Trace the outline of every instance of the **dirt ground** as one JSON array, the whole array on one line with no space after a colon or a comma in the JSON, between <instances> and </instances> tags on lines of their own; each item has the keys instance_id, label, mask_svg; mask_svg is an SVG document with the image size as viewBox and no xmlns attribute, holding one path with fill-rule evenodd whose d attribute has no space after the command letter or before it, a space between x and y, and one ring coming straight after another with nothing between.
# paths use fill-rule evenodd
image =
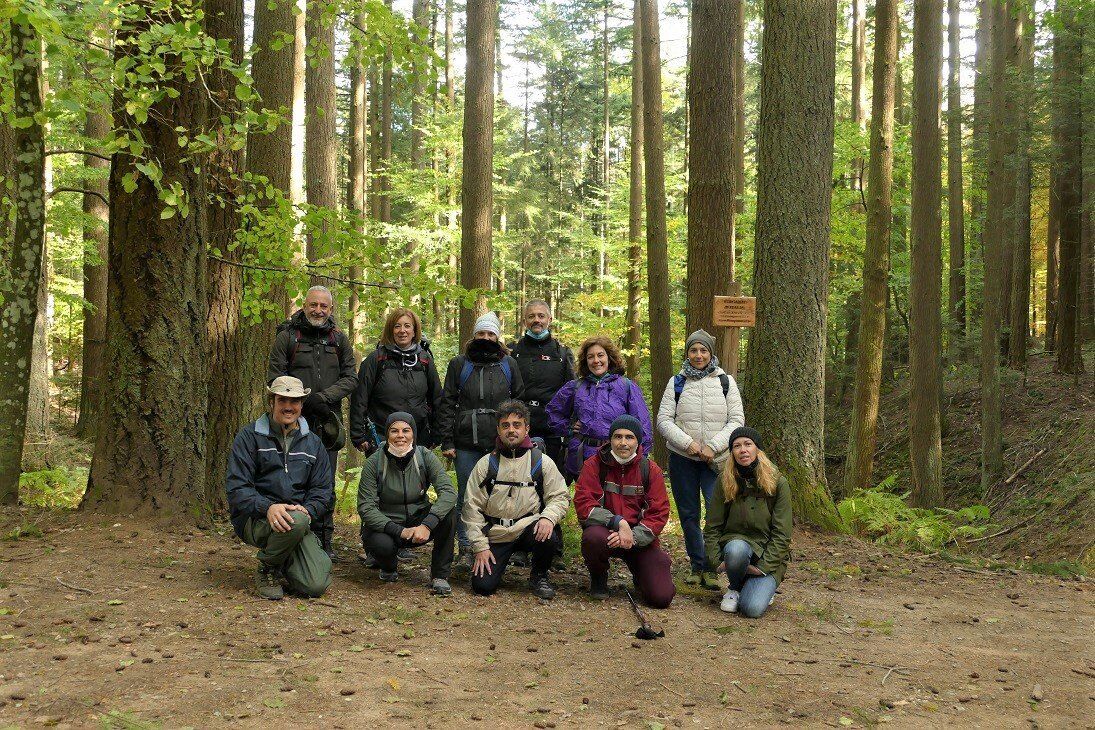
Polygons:
<instances>
[{"instance_id":1,"label":"dirt ground","mask_svg":"<svg viewBox=\"0 0 1095 730\"><path fill-rule=\"evenodd\" d=\"M599 604L584 598L585 574L577 565L557 576L561 596L543 604L527 593L524 569L511 569L500 595L485 599L470 595L464 575L455 576L452 597L436 598L426 593L427 555L402 569L402 582L388 586L354 560L349 530L332 589L320 600L263 601L252 595L253 553L228 534L86 515L13 513L0 520L0 535L33 518L41 532L0 543L0 725L138 727L287 726L304 722L317 727L405 726L432 727L717 727L791 724L845 726L1091 727L1095 711L1095 606L1091 582L961 567L930 557L893 554L851 538L822 538L797 530L792 565L769 614L757 622L719 612L713 594L679 594L670 610L649 612L666 632L666 638L642 643L631 634L637 626L622 591L624 576L614 575L613 599Z\"/></svg>"}]
</instances>

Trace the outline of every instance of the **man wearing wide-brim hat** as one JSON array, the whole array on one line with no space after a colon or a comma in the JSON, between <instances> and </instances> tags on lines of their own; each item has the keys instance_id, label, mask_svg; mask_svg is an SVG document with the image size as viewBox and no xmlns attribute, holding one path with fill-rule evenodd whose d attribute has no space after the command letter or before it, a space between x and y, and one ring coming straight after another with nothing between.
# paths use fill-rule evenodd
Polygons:
<instances>
[{"instance_id":1,"label":"man wearing wide-brim hat","mask_svg":"<svg viewBox=\"0 0 1095 730\"><path fill-rule=\"evenodd\" d=\"M243 541L259 549L257 555L256 588L261 597L279 601L284 595L282 580L291 593L307 597L319 597L330 585L331 561L310 526L319 523L333 508L333 473L323 442L301 415L303 402L310 392L297 377L283 376L274 379L268 387L270 409L254 422L243 427L236 436L228 461L226 488L233 527Z\"/></svg>"}]
</instances>

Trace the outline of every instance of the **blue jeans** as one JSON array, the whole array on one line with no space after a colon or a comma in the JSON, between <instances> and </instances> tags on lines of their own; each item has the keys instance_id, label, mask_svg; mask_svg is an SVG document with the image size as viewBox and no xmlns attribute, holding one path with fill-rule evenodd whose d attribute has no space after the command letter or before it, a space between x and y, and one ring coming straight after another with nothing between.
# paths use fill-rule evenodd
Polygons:
<instances>
[{"instance_id":1,"label":"blue jeans","mask_svg":"<svg viewBox=\"0 0 1095 730\"><path fill-rule=\"evenodd\" d=\"M669 464L671 488L685 540L685 547L693 571L713 570L715 566L706 567L705 548L702 529L700 523L700 496L702 491L705 506L712 499L718 473L705 462L693 460L672 452L669 455Z\"/></svg>"},{"instance_id":2,"label":"blue jeans","mask_svg":"<svg viewBox=\"0 0 1095 730\"><path fill-rule=\"evenodd\" d=\"M766 611L777 588L777 580L770 575L758 576L749 576L746 572L752 561L754 554L748 543L742 540L731 540L724 547L722 552L730 589L740 591L738 610L744 617L759 618Z\"/></svg>"},{"instance_id":3,"label":"blue jeans","mask_svg":"<svg viewBox=\"0 0 1095 730\"><path fill-rule=\"evenodd\" d=\"M457 515L457 538L460 546L465 547L469 546L466 530L462 517L462 512L468 479L477 462L488 453L475 450L457 449L454 465L457 476L458 498L456 507Z\"/></svg>"}]
</instances>

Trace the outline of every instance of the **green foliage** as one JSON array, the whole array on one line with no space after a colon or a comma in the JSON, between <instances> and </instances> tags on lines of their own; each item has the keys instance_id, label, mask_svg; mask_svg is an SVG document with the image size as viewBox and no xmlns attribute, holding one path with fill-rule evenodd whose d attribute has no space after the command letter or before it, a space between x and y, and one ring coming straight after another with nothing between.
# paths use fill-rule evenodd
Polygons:
<instances>
[{"instance_id":1,"label":"green foliage","mask_svg":"<svg viewBox=\"0 0 1095 730\"><path fill-rule=\"evenodd\" d=\"M981 536L991 527L989 509L982 505L973 505L956 510L940 508L928 509L912 507L907 503L908 493L900 495L888 491L897 479L892 475L875 488L862 490L838 503L837 508L843 522L858 534L885 544L920 550L937 550L949 543Z\"/></svg>"},{"instance_id":2,"label":"green foliage","mask_svg":"<svg viewBox=\"0 0 1095 730\"><path fill-rule=\"evenodd\" d=\"M77 509L86 489L89 470L83 466L73 468L62 466L37 471L23 472L20 476L19 490L20 500L24 505L47 509Z\"/></svg>"}]
</instances>

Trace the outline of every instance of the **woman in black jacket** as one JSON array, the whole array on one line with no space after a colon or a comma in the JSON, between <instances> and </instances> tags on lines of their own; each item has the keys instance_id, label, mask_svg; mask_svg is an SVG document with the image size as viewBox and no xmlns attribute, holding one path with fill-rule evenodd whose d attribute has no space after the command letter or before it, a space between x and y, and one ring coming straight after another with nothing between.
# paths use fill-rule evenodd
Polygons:
<instances>
[{"instance_id":1,"label":"woman in black jacket","mask_svg":"<svg viewBox=\"0 0 1095 730\"><path fill-rule=\"evenodd\" d=\"M401 307L393 310L387 317L379 345L361 364L356 388L351 397L350 412L350 438L355 447L368 454L384 442L383 429L388 417L395 412L406 412L414 417L418 444L430 449L434 446L442 389L432 354L422 337L420 319L413 310Z\"/></svg>"},{"instance_id":2,"label":"woman in black jacket","mask_svg":"<svg viewBox=\"0 0 1095 730\"><path fill-rule=\"evenodd\" d=\"M524 388L521 373L516 363L500 340L501 324L497 316L488 312L475 322L472 339L465 348L465 354L454 357L448 365L438 423L438 440L445 456L454 459L458 485L457 515L461 514L468 477L476 463L495 448L497 429L496 409L504 400L522 398ZM467 553L468 541L463 522L458 522L457 531L462 557Z\"/></svg>"}]
</instances>

